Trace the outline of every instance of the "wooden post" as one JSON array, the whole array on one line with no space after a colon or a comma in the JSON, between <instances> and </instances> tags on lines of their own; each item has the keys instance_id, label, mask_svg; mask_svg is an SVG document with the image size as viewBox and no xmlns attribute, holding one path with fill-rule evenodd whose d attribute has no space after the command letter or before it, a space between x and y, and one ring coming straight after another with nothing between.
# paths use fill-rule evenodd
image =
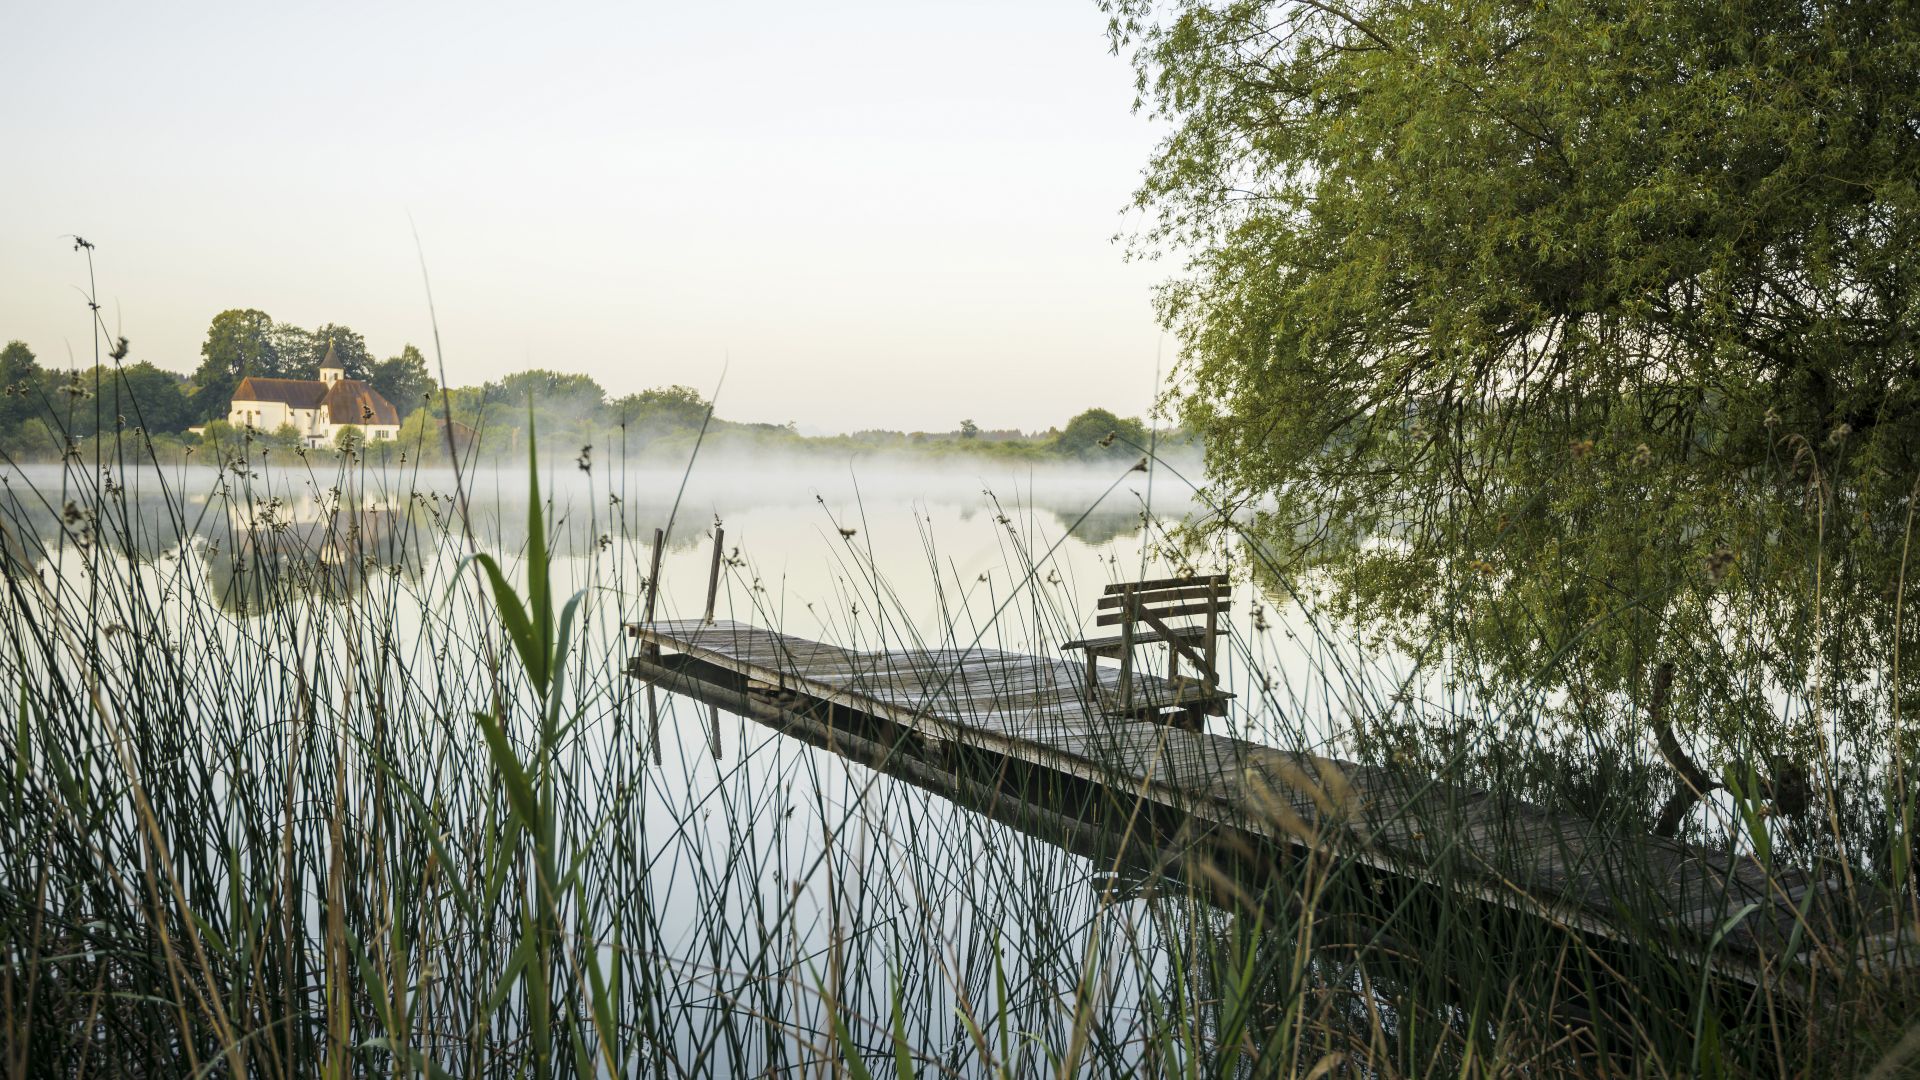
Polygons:
<instances>
[{"instance_id":1,"label":"wooden post","mask_svg":"<svg viewBox=\"0 0 1920 1080\"><path fill-rule=\"evenodd\" d=\"M653 623L659 586L664 540L664 530L657 527L654 531L650 568L647 584L647 593L642 616L642 624L649 626ZM658 643L650 646L654 656L658 657Z\"/></svg>"},{"instance_id":2,"label":"wooden post","mask_svg":"<svg viewBox=\"0 0 1920 1080\"><path fill-rule=\"evenodd\" d=\"M714 544L704 618L704 623L713 624L720 573L723 560L724 529L717 524L714 531Z\"/></svg>"},{"instance_id":3,"label":"wooden post","mask_svg":"<svg viewBox=\"0 0 1920 1080\"><path fill-rule=\"evenodd\" d=\"M710 625L714 622L714 618L720 574L723 561L724 541L724 529L717 522L714 531L714 542L703 623ZM710 704L708 719L709 750L714 761L722 760L718 707Z\"/></svg>"},{"instance_id":4,"label":"wooden post","mask_svg":"<svg viewBox=\"0 0 1920 1080\"><path fill-rule=\"evenodd\" d=\"M1205 622L1205 670L1202 674L1202 691L1209 700L1214 694L1217 675L1216 636L1218 631L1219 600L1222 586L1218 583L1209 583Z\"/></svg>"},{"instance_id":5,"label":"wooden post","mask_svg":"<svg viewBox=\"0 0 1920 1080\"><path fill-rule=\"evenodd\" d=\"M655 528L649 575L647 582L647 593L642 616L642 624L651 627L654 621L664 542L664 529ZM652 747L655 764L660 765L664 762L659 737L659 717L655 686L650 681L646 688L649 723L649 737ZM645 651L649 659L657 663L659 659L661 650L656 640L648 645Z\"/></svg>"},{"instance_id":6,"label":"wooden post","mask_svg":"<svg viewBox=\"0 0 1920 1080\"><path fill-rule=\"evenodd\" d=\"M1138 599L1131 594L1123 593L1121 629L1121 664L1118 687L1119 708L1122 715L1132 715L1132 675L1135 621L1138 616Z\"/></svg>"}]
</instances>

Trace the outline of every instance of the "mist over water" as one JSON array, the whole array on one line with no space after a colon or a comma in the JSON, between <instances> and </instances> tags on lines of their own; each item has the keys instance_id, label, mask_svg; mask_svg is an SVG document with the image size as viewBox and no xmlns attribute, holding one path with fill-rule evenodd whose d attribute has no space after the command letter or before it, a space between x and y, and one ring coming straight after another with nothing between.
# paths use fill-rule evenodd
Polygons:
<instances>
[{"instance_id":1,"label":"mist over water","mask_svg":"<svg viewBox=\"0 0 1920 1080\"><path fill-rule=\"evenodd\" d=\"M1057 656L1060 642L1094 631L1094 602L1106 584L1174 570L1165 530L1199 505L1178 481L1116 465L1031 467L945 463L702 460L693 468L546 460L538 473L559 591L584 601L569 696L590 718L571 745L569 771L583 814L631 814L647 851L654 962L686 983L696 1005L766 994L763 959L714 953L713 926L766 924L785 979L854 941L844 979L870 1001L882 1000L899 965L921 972L915 1034L951 1048L967 1037L954 1003L989 991L976 981L999 962L1025 1001L1026 1024L1060 1023L1089 948L1156 959L1103 976L1095 991L1106 1008L1126 1009L1163 970L1169 913L1143 897L1103 901L1111 868L767 728L663 691L649 710L640 684L624 677L625 625L643 618L656 528L665 532L656 617L696 618L705 610L716 532L725 531L715 615L859 649L988 648ZM528 477L526 471L347 467L316 455L316 461L115 470L38 465L6 474L0 525L53 593L80 602L106 551L126 555L127 589L164 597L154 641L197 639L270 664L297 645L324 666L389 650L405 680L391 687L394 725L436 753L475 754L479 736L459 721L486 680L479 641L496 628L447 618L479 584L465 560L472 549L495 554L518 582L527 546ZM1259 736L1258 680L1291 675L1307 689L1325 661L1287 635L1254 629L1272 602L1238 583L1222 680L1241 699L1221 729ZM239 695L197 702L208 737L222 743L254 722L278 723L289 706L273 681ZM676 1055L726 1072L764 1062L760 1049L714 1045L696 1008L676 1022ZM798 1022L818 1024L818 996L802 983L773 996ZM616 809L616 793L632 783L634 730L649 756L638 808ZM138 684L108 693L108 707L138 716ZM953 986L924 974L957 962L973 985ZM995 885L963 884L983 865L997 868ZM319 928L323 908L310 897L304 917ZM1237 553L1192 568L1222 571Z\"/></svg>"},{"instance_id":2,"label":"mist over water","mask_svg":"<svg viewBox=\"0 0 1920 1080\"><path fill-rule=\"evenodd\" d=\"M836 461L813 455L765 459L703 454L695 461L544 457L538 476L558 585L589 591L586 613L609 627L638 620L644 610L655 529L665 533L656 618L696 617L705 611L716 526L725 532L716 615L850 647L869 649L975 645L1054 656L1061 642L1094 632L1094 602L1107 584L1182 571L1236 573L1231 647L1223 650L1222 673L1227 689L1287 685L1297 699L1333 700L1346 693L1327 673L1360 661L1329 658L1325 632L1285 597L1272 597L1246 579L1246 552L1231 544L1206 552L1183 551L1168 535L1181 520L1208 512L1186 477L1167 468L1134 472L1124 463L1085 464L929 459L871 453ZM328 567L321 577L344 596L377 571L435 601L469 549L495 553L511 569L525 548L529 482L525 464L460 470L355 462L317 453L305 459L269 456L245 467L151 466L95 472L80 465L31 465L5 473L4 521L41 563L60 563L73 527L64 503L83 504L100 489L125 492L127 553L148 561L191 555L224 603L239 611L234 570L265 556L283 571ZM1244 706L1229 721L1236 733L1255 733L1278 717Z\"/></svg>"},{"instance_id":3,"label":"mist over water","mask_svg":"<svg viewBox=\"0 0 1920 1080\"><path fill-rule=\"evenodd\" d=\"M585 453L542 457L536 473L556 605L577 597L560 701L571 721L558 751L573 844L592 861L588 889L562 916L632 977L661 979L646 992L663 1052L692 1071L728 1075L806 1056L829 1022L820 987L827 978L862 1015L883 1015L897 986L909 986L909 1040L945 1060L963 1060L974 1037L957 1010L996 999L999 977L1011 988L1000 1015L1047 1046L1068 1042L1076 1009L1095 1009L1111 1071L1133 1072L1144 1051L1130 1036L1195 935L1234 938L1243 924L1164 880L755 722L627 677L631 623L660 620L716 616L857 650L996 650L1063 659L1062 642L1099 634L1095 604L1107 584L1184 573L1228 572L1233 582L1219 674L1232 702L1208 731L1360 761L1371 737L1412 775L1460 778L1432 762L1473 722L1524 749L1552 742L1554 734L1492 710L1430 658L1423 666L1336 622L1261 566L1230 530L1195 548L1175 537L1180 522L1209 509L1172 470L947 459L701 456L690 469L667 453L614 462ZM375 847L352 856L402 881L435 836L497 837L498 781L476 718L497 713L521 725L540 712L474 554L497 558L512 591L530 589L532 485L526 467L418 468L329 454L266 456L224 466L36 466L0 473L0 523L19 626L66 626L15 662L32 686L100 676L99 707L117 731L160 734L148 783L164 788L192 760L192 782L166 795L177 819L238 814L268 836L293 797L346 807L341 784L392 810L416 853ZM300 896L287 933L309 943L327 939L330 913L377 921L383 910L363 896L321 901L338 843L313 816L293 826L316 857L291 886L277 849L187 825L177 852L216 908L238 883ZM35 707L72 725L46 746L113 738L71 698L47 691ZM1336 954L1311 954L1305 978L1343 993L1351 977ZM501 954L461 954L476 992L493 984ZM509 906L458 915L485 933L519 918ZM490 1036L512 1044L522 1000L515 989ZM417 912L423 934L440 934L446 899ZM98 751L87 768L106 780L122 765ZM1090 955L1126 958L1086 978Z\"/></svg>"}]
</instances>

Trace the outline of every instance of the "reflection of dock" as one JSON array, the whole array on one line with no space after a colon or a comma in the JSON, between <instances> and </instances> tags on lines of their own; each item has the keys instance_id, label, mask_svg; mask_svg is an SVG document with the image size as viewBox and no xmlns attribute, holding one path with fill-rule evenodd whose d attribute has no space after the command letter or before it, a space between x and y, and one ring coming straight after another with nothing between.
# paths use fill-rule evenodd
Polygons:
<instances>
[{"instance_id":1,"label":"reflection of dock","mask_svg":"<svg viewBox=\"0 0 1920 1080\"><path fill-rule=\"evenodd\" d=\"M1109 714L1089 697L1085 665L982 648L859 652L732 622L661 621L628 628L643 647L629 671L661 687L744 715L1034 831L1056 830L1063 845L1085 851L1130 849L1130 861L1167 862L1205 852L1216 868L1223 852L1245 865L1306 848L1340 852L1375 872L1404 880L1445 883L1505 909L1547 918L1614 941L1650 945L1748 983L1792 979L1797 968L1848 936L1845 914L1857 909L1837 879L1816 881L1798 871L1767 871L1749 858L1644 835L1610 834L1590 820L1385 769L1278 750L1231 737ZM1880 965L1913 954L1890 933L1856 936L1847 963ZM1664 897L1664 910L1646 911L1646 897ZM1109 695L1112 669L1094 669Z\"/></svg>"}]
</instances>

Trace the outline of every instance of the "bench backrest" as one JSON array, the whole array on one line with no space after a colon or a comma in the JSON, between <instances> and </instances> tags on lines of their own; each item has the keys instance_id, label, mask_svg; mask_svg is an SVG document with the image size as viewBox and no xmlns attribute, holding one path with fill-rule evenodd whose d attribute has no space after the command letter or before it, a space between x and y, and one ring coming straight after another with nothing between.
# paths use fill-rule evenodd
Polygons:
<instances>
[{"instance_id":1,"label":"bench backrest","mask_svg":"<svg viewBox=\"0 0 1920 1080\"><path fill-rule=\"evenodd\" d=\"M1097 603L1099 611L1096 622L1099 626L1160 622L1170 619L1204 615L1213 620L1230 607L1228 581L1226 575L1202 575L1109 585Z\"/></svg>"}]
</instances>

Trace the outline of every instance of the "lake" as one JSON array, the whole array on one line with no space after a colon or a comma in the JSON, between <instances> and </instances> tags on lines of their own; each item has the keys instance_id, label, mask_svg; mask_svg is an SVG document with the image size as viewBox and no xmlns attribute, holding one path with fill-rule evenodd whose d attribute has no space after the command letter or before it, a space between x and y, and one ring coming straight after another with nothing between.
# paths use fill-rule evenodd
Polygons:
<instances>
[{"instance_id":1,"label":"lake","mask_svg":"<svg viewBox=\"0 0 1920 1080\"><path fill-rule=\"evenodd\" d=\"M540 472L554 606L580 602L550 697L517 652L498 607L530 597L527 473L382 470L327 460L169 470L34 467L7 475L1 511L11 584L0 684L20 687L10 747L7 888L53 928L66 982L156 1004L203 986L198 1012L117 1007L92 1039L165 1071L177 1046L279 1062L324 1057L504 1075L560 1025L590 1071L728 1075L803 1068L904 1049L914 1069L1051 1075L1067 1058L1103 1072L1229 1068L1247 1044L1301 1069L1382 1038L1454 1059L1485 1024L1471 1006L1474 980L1513 979L1508 957L1568 947L1550 923L1502 924L1384 903L1315 858L1274 868L1269 904L1229 905L1152 865L1096 858L693 700L648 690L625 675L626 625L644 613L657 529L664 533L656 617L698 617L706 607L716 531L725 530L715 615L859 650L977 646L1047 656L1094 629L1095 601L1106 584L1196 571L1234 575L1221 681L1236 698L1210 729L1274 746L1378 758L1383 728L1419 753L1406 767L1437 774L1462 729L1491 746L1555 750L1569 737L1490 713L1472 689L1295 599L1234 540L1183 545L1178 523L1209 510L1170 472L805 462L629 465L610 476L560 459ZM517 600L487 590L475 553L497 559Z\"/></svg>"},{"instance_id":2,"label":"lake","mask_svg":"<svg viewBox=\"0 0 1920 1080\"><path fill-rule=\"evenodd\" d=\"M568 666L570 730L554 759L577 881L562 920L623 981L645 1038L626 1044L634 1062L663 1055L691 1073L735 1074L811 1060L832 1024L825 1000L868 1020L898 1010L926 1064L996 1058L1016 1073L1041 1066L1040 1047L1074 1044L1119 1072L1169 1050L1144 1039L1181 941L1234 920L1183 891L1167 891L740 718L667 694L650 715L641 686L623 675L624 625L642 615L655 528L667 531L656 614L671 619L704 611L715 529L726 535L716 615L858 649L970 645L1046 655L1093 628L1094 601L1106 584L1189 570L1237 574L1222 683L1239 696L1219 730L1287 744L1338 745L1341 711L1367 685L1353 676L1358 660L1303 614L1256 591L1236 550L1184 553L1168 531L1201 506L1175 477L1107 468L1002 471L861 464L626 468L612 478L561 460L542 472L555 594L583 602ZM480 882L505 865L474 838L503 836L483 742L469 714L496 699L515 716L531 706L468 553L492 553L523 592L528 477L511 469L468 473L464 516L452 472L310 467L292 461L224 469L27 469L6 478L8 541L46 588L14 613L22 626L92 613L91 647L22 649L15 679L101 676L97 715L48 695L48 745L22 760L87 760L101 787L75 798L122 825L101 847L139 863L154 850L127 798L129 775L171 839L183 902L225 935L311 942L279 963L325 982L341 974L326 945L353 924L371 962L407 987L394 998L442 1027L478 1008L513 960L502 943L410 958L390 945L397 926L421 942L461 929L485 937L517 924L510 885L460 899L419 863L451 862ZM524 987L509 980L500 1013L473 1039L424 1037L423 1053L443 1063L494 1061L525 1034ZM292 903L276 931L261 912Z\"/></svg>"}]
</instances>

